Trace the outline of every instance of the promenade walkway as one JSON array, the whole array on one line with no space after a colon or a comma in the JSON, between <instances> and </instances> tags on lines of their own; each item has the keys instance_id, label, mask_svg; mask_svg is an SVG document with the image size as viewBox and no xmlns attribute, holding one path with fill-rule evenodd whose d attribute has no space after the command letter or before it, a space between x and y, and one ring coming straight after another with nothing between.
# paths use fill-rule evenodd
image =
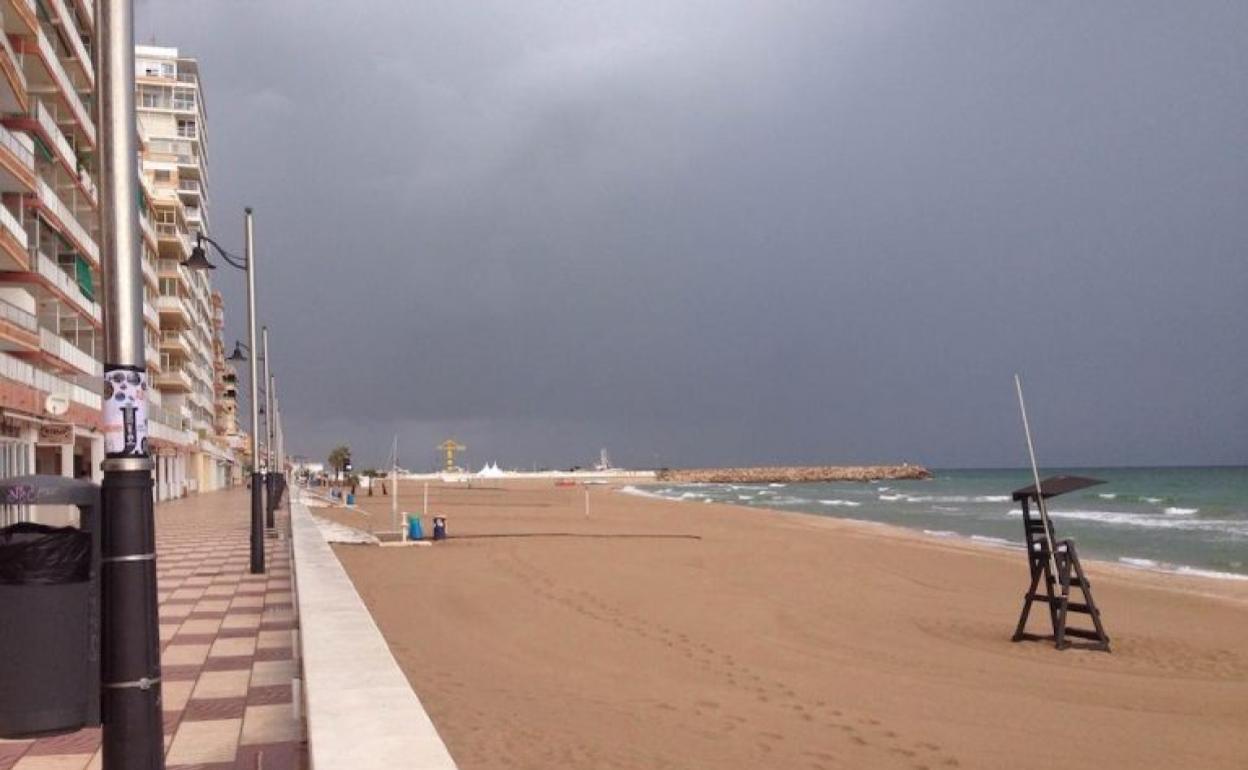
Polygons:
<instances>
[{"instance_id":1,"label":"promenade walkway","mask_svg":"<svg viewBox=\"0 0 1248 770\"><path fill-rule=\"evenodd\" d=\"M306 767L303 724L294 707L298 624L292 598L289 540L272 538L266 541L266 575L249 574L248 496L245 490L237 488L157 505L156 513L165 742L167 770L286 770ZM0 741L0 770L79 770L101 768L98 728L34 741ZM278 529L287 529L284 515Z\"/></svg>"}]
</instances>

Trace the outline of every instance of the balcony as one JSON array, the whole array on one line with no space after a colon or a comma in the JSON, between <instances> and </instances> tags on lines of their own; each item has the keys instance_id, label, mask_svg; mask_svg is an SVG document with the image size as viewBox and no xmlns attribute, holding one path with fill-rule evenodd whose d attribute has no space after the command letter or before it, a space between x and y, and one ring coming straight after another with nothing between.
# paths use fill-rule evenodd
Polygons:
<instances>
[{"instance_id":1,"label":"balcony","mask_svg":"<svg viewBox=\"0 0 1248 770\"><path fill-rule=\"evenodd\" d=\"M26 111L28 103L27 80L21 66L19 57L9 41L7 34L0 34L0 113L21 113Z\"/></svg>"},{"instance_id":2,"label":"balcony","mask_svg":"<svg viewBox=\"0 0 1248 770\"><path fill-rule=\"evenodd\" d=\"M102 377L103 372L102 363L50 329L40 328L40 348L46 353L56 359L68 365L78 372L95 377Z\"/></svg>"},{"instance_id":3,"label":"balcony","mask_svg":"<svg viewBox=\"0 0 1248 770\"><path fill-rule=\"evenodd\" d=\"M14 133L4 126L0 126L0 191L16 193L30 193L34 188L35 177L34 166L34 149L32 140L28 137Z\"/></svg>"},{"instance_id":4,"label":"balcony","mask_svg":"<svg viewBox=\"0 0 1248 770\"><path fill-rule=\"evenodd\" d=\"M54 393L66 396L73 402L97 411L101 409L101 396L82 387L35 368L29 364L7 353L0 353L0 377L10 380L45 393Z\"/></svg>"},{"instance_id":5,"label":"balcony","mask_svg":"<svg viewBox=\"0 0 1248 770\"><path fill-rule=\"evenodd\" d=\"M145 361L147 366L150 371L158 372L162 371L160 356L158 349L149 344L145 344Z\"/></svg>"},{"instance_id":6,"label":"balcony","mask_svg":"<svg viewBox=\"0 0 1248 770\"><path fill-rule=\"evenodd\" d=\"M62 300L90 318L95 326L100 326L102 316L99 304L85 296L76 281L44 254L36 252L35 257L37 275L41 277L48 287Z\"/></svg>"},{"instance_id":7,"label":"balcony","mask_svg":"<svg viewBox=\"0 0 1248 770\"><path fill-rule=\"evenodd\" d=\"M82 36L78 29L74 16L66 6L64 0L45 0L52 12L52 22L59 30L61 38L72 55L73 71L76 78L76 85L81 86L83 90L90 90L94 87L95 79L91 57L82 41Z\"/></svg>"},{"instance_id":8,"label":"balcony","mask_svg":"<svg viewBox=\"0 0 1248 770\"><path fill-rule=\"evenodd\" d=\"M22 53L36 55L42 63L47 76L42 82L30 83L29 90L35 92L40 88L52 87L58 99L64 103L88 146L94 148L96 144L96 128L88 111L77 91L72 80L66 72L45 32L41 27L36 29L33 42L27 38L19 38L16 48Z\"/></svg>"},{"instance_id":9,"label":"balcony","mask_svg":"<svg viewBox=\"0 0 1248 770\"><path fill-rule=\"evenodd\" d=\"M152 260L144 257L141 261L142 274L147 285L154 289L159 289L159 284L158 275Z\"/></svg>"},{"instance_id":10,"label":"balcony","mask_svg":"<svg viewBox=\"0 0 1248 770\"><path fill-rule=\"evenodd\" d=\"M176 243L182 252L182 259L189 258L192 250L192 246L189 238L185 231L173 223L160 222L155 225L155 229L158 241L169 242Z\"/></svg>"},{"instance_id":11,"label":"balcony","mask_svg":"<svg viewBox=\"0 0 1248 770\"><path fill-rule=\"evenodd\" d=\"M168 317L172 317L175 325L185 326L190 324L191 320L191 316L184 301L180 297L168 295L163 295L157 298L156 307L161 316Z\"/></svg>"},{"instance_id":12,"label":"balcony","mask_svg":"<svg viewBox=\"0 0 1248 770\"><path fill-rule=\"evenodd\" d=\"M140 208L139 216L141 229L143 234L143 238L152 251L156 251L158 248L157 238L153 227L150 218L144 210Z\"/></svg>"},{"instance_id":13,"label":"balcony","mask_svg":"<svg viewBox=\"0 0 1248 770\"><path fill-rule=\"evenodd\" d=\"M157 387L165 391L190 392L193 388L192 378L180 365L171 365L163 367L163 371L156 375L155 382Z\"/></svg>"},{"instance_id":14,"label":"balcony","mask_svg":"<svg viewBox=\"0 0 1248 770\"><path fill-rule=\"evenodd\" d=\"M98 269L100 264L100 254L98 245L78 220L75 214L64 204L56 193L41 177L36 184L40 206L48 217L84 257L90 261L93 267Z\"/></svg>"},{"instance_id":15,"label":"balcony","mask_svg":"<svg viewBox=\"0 0 1248 770\"><path fill-rule=\"evenodd\" d=\"M38 348L38 339L39 329L37 319L35 315L3 299L0 299L0 349L30 351Z\"/></svg>"},{"instance_id":16,"label":"balcony","mask_svg":"<svg viewBox=\"0 0 1248 770\"><path fill-rule=\"evenodd\" d=\"M145 321L154 329L159 330L160 326L160 319L157 311L151 302L145 301L143 305L143 313Z\"/></svg>"},{"instance_id":17,"label":"balcony","mask_svg":"<svg viewBox=\"0 0 1248 770\"><path fill-rule=\"evenodd\" d=\"M27 234L21 225L7 207L0 205L0 270L11 271L25 271L29 269L30 260Z\"/></svg>"},{"instance_id":18,"label":"balcony","mask_svg":"<svg viewBox=\"0 0 1248 770\"><path fill-rule=\"evenodd\" d=\"M160 335L160 350L171 350L178 351L185 355L191 355L191 347L187 340L187 334L180 331L163 331Z\"/></svg>"}]
</instances>

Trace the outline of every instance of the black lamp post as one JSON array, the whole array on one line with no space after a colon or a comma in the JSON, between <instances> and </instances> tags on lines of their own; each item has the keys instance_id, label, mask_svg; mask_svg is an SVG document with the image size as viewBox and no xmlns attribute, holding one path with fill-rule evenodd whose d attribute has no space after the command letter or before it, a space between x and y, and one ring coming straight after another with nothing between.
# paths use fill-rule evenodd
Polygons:
<instances>
[{"instance_id":1,"label":"black lamp post","mask_svg":"<svg viewBox=\"0 0 1248 770\"><path fill-rule=\"evenodd\" d=\"M250 482L251 507L250 556L250 571L254 574L264 573L265 569L263 480L267 469L263 463L264 454L260 450L258 394L258 375L256 357L252 355L250 362L251 429L253 448L253 464ZM196 244L190 257L181 263L186 268L199 270L216 268L208 261L203 244L208 242L229 265L246 273L247 283L249 350L256 350L255 280L252 209L245 208L245 255L242 259L232 255L214 241L201 233L197 235ZM241 352L239 343L229 360L247 360Z\"/></svg>"}]
</instances>

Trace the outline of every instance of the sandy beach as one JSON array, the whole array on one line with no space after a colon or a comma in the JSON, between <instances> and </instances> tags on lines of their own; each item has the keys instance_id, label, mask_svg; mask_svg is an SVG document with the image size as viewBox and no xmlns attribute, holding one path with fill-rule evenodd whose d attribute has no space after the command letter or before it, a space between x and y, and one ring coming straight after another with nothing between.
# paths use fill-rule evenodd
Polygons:
<instances>
[{"instance_id":1,"label":"sandy beach","mask_svg":"<svg viewBox=\"0 0 1248 770\"><path fill-rule=\"evenodd\" d=\"M1095 595L1113 642L1113 653L1054 649L1051 644L1010 642L1028 576L1023 554L919 535L890 527L714 504L677 503L624 494L611 487L590 487L589 516L585 516L585 488L556 488L549 482L488 482L465 486L430 486L430 511L447 515L452 539L429 548L334 547L461 768L1033 768L1244 768L1248 744L1248 583L1161 575L1089 561ZM312 512L364 529L388 529L390 498L363 496L359 501L370 517L342 509L315 508ZM406 482L400 495L403 510L420 511L420 483Z\"/></svg>"}]
</instances>

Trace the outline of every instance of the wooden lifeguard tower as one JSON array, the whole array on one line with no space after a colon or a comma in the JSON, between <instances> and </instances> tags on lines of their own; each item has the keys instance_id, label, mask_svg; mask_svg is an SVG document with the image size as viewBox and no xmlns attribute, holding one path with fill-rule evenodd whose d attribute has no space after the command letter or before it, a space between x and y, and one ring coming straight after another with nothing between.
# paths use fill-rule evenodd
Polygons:
<instances>
[{"instance_id":1,"label":"wooden lifeguard tower","mask_svg":"<svg viewBox=\"0 0 1248 770\"><path fill-rule=\"evenodd\" d=\"M1021 506L1030 577L1030 581L1013 640L1053 641L1059 650L1075 646L1109 652L1110 640L1104 629L1098 609L1093 599L1089 582L1079 560L1074 540L1058 540L1044 502L1049 498L1104 483L1095 479L1073 476L1055 476L1015 491L1012 496ZM1033 603L1038 601L1048 604L1052 635L1027 633L1026 626ZM1090 616L1093 629L1068 627L1067 622L1070 612ZM1083 601L1072 601L1071 588L1078 588ZM1070 638L1086 640L1082 643L1071 643Z\"/></svg>"}]
</instances>

